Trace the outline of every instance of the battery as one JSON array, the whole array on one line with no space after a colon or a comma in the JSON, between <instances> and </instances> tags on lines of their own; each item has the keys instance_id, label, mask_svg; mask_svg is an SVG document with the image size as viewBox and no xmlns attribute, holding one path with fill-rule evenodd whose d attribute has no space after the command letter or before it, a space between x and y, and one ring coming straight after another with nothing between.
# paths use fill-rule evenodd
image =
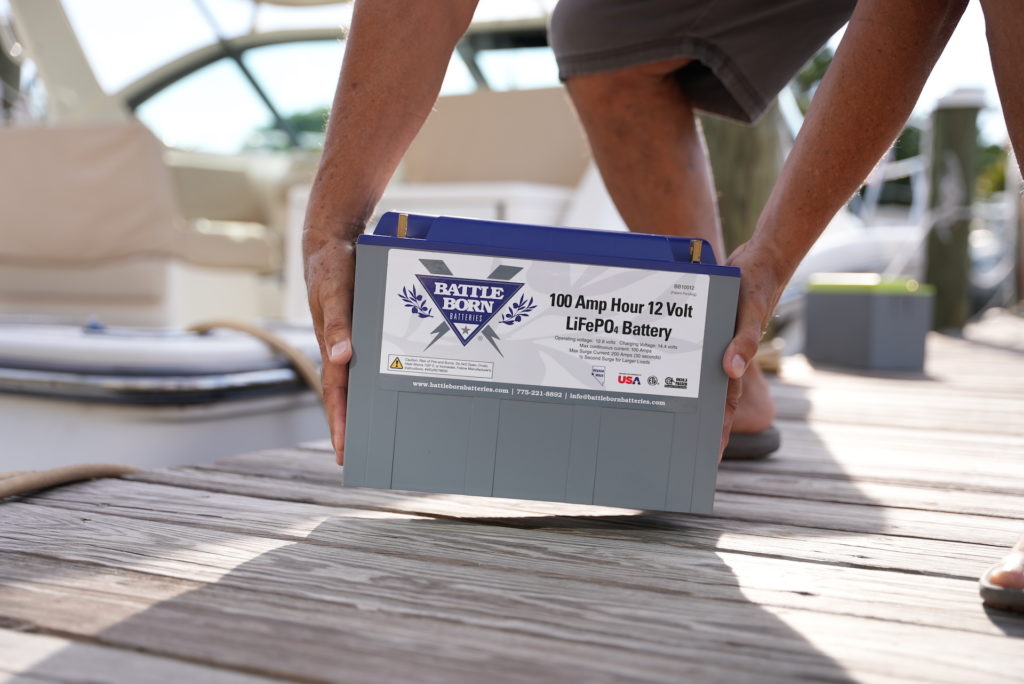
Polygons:
<instances>
[{"instance_id":1,"label":"battery","mask_svg":"<svg viewBox=\"0 0 1024 684\"><path fill-rule=\"evenodd\" d=\"M681 237L554 227L386 212L372 232L357 239L344 475L344 485L703 513L712 511L727 382L721 360L734 331L740 276L738 268L718 265L707 241Z\"/></svg>"}]
</instances>

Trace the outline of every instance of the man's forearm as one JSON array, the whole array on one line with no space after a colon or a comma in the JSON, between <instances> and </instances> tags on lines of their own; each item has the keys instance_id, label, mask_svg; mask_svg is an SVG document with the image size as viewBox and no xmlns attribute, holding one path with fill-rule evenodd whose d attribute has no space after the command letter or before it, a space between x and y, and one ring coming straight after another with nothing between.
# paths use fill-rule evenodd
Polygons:
<instances>
[{"instance_id":1,"label":"man's forearm","mask_svg":"<svg viewBox=\"0 0 1024 684\"><path fill-rule=\"evenodd\" d=\"M356 2L344 61L329 121L322 160L311 194L306 229L353 239L370 215L399 162L435 103L454 47L471 20L477 0L410 1L406 0L364 0Z\"/></svg>"},{"instance_id":2,"label":"man's forearm","mask_svg":"<svg viewBox=\"0 0 1024 684\"><path fill-rule=\"evenodd\" d=\"M749 247L774 266L778 287L784 284L834 214L857 189L903 127L932 68L962 12L965 1L949 2L942 0L860 0L835 57L813 101L805 122L766 206Z\"/></svg>"}]
</instances>

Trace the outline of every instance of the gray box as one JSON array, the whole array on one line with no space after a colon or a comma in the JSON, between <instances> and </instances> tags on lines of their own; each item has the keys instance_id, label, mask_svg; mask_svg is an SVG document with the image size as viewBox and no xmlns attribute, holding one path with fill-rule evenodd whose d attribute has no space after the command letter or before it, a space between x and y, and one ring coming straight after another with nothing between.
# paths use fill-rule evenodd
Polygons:
<instances>
[{"instance_id":1,"label":"gray box","mask_svg":"<svg viewBox=\"0 0 1024 684\"><path fill-rule=\"evenodd\" d=\"M895 371L923 371L925 358L925 338L932 325L933 289L908 278L883 279L872 274L822 274L811 279L806 298L806 326L805 355L811 362L861 369Z\"/></svg>"},{"instance_id":2,"label":"gray box","mask_svg":"<svg viewBox=\"0 0 1024 684\"><path fill-rule=\"evenodd\" d=\"M389 259L413 246L430 252L436 269L446 247L428 239L387 237L383 240L359 240L353 319L353 358L350 369L344 478L346 485L705 513L712 510L727 380L720 360L733 334L739 279L725 267L693 265L709 275L698 397L666 397L662 379L645 378L662 390L663 407L650 408L618 403L623 398L614 390L556 392L548 386L518 385L486 380L435 381L412 374L384 372L390 355L382 351L385 301L398 294L388 290ZM572 239L587 240L589 231L571 231ZM519 393L495 394L493 390L507 391L507 385ZM485 246L472 253L490 256ZM378 234L388 236L388 228L378 227ZM714 264L706 252L702 264ZM574 401L572 396L586 396L588 400ZM525 227L501 226L502 231ZM481 339L479 349L489 349Z\"/></svg>"}]
</instances>

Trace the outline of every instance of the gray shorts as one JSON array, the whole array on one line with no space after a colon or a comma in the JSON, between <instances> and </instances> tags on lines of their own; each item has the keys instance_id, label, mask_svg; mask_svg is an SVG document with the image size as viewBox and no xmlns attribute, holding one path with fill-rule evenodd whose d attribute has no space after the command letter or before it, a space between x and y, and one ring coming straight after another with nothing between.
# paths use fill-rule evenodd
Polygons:
<instances>
[{"instance_id":1,"label":"gray shorts","mask_svg":"<svg viewBox=\"0 0 1024 684\"><path fill-rule=\"evenodd\" d=\"M630 67L671 58L687 58L695 60L678 71L679 84L697 109L745 122L753 122L794 75L849 18L857 0L560 0L551 17L549 36L563 80L575 76Z\"/></svg>"}]
</instances>

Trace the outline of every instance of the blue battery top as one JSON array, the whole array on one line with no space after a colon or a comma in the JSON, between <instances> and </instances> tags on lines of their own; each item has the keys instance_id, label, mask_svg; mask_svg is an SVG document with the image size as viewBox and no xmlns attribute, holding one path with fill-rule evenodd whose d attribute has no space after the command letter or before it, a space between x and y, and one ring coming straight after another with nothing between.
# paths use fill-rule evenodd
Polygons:
<instances>
[{"instance_id":1,"label":"blue battery top","mask_svg":"<svg viewBox=\"0 0 1024 684\"><path fill-rule=\"evenodd\" d=\"M625 232L553 227L499 221L386 212L380 219L372 234L361 235L356 243L410 249L418 249L462 253L478 253L515 258L550 260L624 267L700 273L723 276L739 277L741 271L735 267L718 265L710 245L702 239ZM405 216L405 237L399 237L400 214Z\"/></svg>"}]
</instances>

